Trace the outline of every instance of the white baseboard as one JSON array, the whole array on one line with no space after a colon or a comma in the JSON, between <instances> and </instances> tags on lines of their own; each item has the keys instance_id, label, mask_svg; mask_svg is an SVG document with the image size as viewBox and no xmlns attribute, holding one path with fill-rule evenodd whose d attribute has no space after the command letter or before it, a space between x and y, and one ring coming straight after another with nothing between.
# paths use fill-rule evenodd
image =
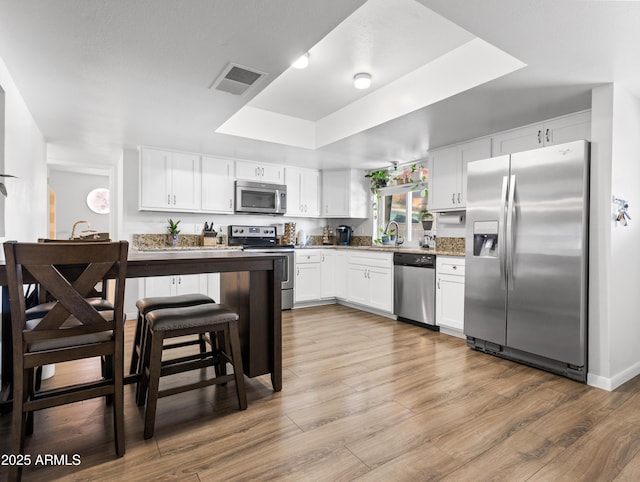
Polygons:
<instances>
[{"instance_id":1,"label":"white baseboard","mask_svg":"<svg viewBox=\"0 0 640 482\"><path fill-rule=\"evenodd\" d=\"M336 304L336 301L333 297L332 299L320 300L315 300L304 302L298 302L294 303L294 305L292 309L304 308L308 307L321 306L333 304Z\"/></svg>"},{"instance_id":2,"label":"white baseboard","mask_svg":"<svg viewBox=\"0 0 640 482\"><path fill-rule=\"evenodd\" d=\"M460 330L453 328L440 325L440 332L444 334L456 337L463 339L466 339L466 335Z\"/></svg>"},{"instance_id":3,"label":"white baseboard","mask_svg":"<svg viewBox=\"0 0 640 482\"><path fill-rule=\"evenodd\" d=\"M594 387L603 389L611 392L636 376L640 374L640 361L622 371L610 378L590 373L587 374L587 384Z\"/></svg>"},{"instance_id":4,"label":"white baseboard","mask_svg":"<svg viewBox=\"0 0 640 482\"><path fill-rule=\"evenodd\" d=\"M392 313L387 312L375 309L368 306L352 303L345 300L337 300L337 303L346 306L363 311L389 318L393 320L397 320L397 316Z\"/></svg>"}]
</instances>

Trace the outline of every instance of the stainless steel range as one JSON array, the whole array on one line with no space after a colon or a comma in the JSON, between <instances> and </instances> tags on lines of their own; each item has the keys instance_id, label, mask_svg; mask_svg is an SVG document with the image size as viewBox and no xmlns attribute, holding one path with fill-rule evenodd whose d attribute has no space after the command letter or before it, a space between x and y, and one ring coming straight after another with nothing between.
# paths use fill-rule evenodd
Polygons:
<instances>
[{"instance_id":1,"label":"stainless steel range","mask_svg":"<svg viewBox=\"0 0 640 482\"><path fill-rule=\"evenodd\" d=\"M281 245L277 244L277 228L274 226L260 226L230 225L228 228L228 244L231 246L242 246L244 251L255 252L276 252L284 255L285 259L284 268L282 275L282 310L293 308L294 292L294 249L293 245Z\"/></svg>"}]
</instances>

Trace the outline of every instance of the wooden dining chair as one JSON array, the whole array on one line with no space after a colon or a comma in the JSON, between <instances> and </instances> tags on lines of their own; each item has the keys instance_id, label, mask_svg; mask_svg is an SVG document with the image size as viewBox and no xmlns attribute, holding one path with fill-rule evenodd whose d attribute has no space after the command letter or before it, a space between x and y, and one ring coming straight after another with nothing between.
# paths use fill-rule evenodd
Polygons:
<instances>
[{"instance_id":1,"label":"wooden dining chair","mask_svg":"<svg viewBox=\"0 0 640 482\"><path fill-rule=\"evenodd\" d=\"M11 313L13 359L13 401L11 444L10 449L13 454L23 454L25 435L33 430L33 411L97 397L109 397L113 399L113 416L116 454L121 457L125 452L123 407L124 341L124 312L123 305L128 245L127 241L59 244L55 243L23 243L12 241L4 243ZM36 390L34 384L34 369L43 365L94 357L108 359L111 365L108 375L89 381L47 390ZM38 283L54 300L54 306L41 317L27 319L23 287L25 283ZM89 296L96 285L112 278L115 282L114 310L100 311L92 305ZM20 479L20 467L11 467L11 479Z\"/></svg>"}]
</instances>

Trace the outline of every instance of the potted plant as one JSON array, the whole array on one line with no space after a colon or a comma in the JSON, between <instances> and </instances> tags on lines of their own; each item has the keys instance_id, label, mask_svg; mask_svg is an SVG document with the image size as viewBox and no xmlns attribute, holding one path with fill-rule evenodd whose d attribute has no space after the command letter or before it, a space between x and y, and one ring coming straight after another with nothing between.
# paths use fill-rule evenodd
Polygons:
<instances>
[{"instance_id":1,"label":"potted plant","mask_svg":"<svg viewBox=\"0 0 640 482\"><path fill-rule=\"evenodd\" d=\"M383 169L372 171L365 175L365 178L369 178L371 183L371 191L373 194L377 194L379 189L383 187L386 187L390 179L390 175L387 169Z\"/></svg>"},{"instance_id":2,"label":"potted plant","mask_svg":"<svg viewBox=\"0 0 640 482\"><path fill-rule=\"evenodd\" d=\"M417 182L424 181L426 180L425 171L424 167L422 165L418 165L415 163L411 165L411 173L410 171L411 182Z\"/></svg>"},{"instance_id":3,"label":"potted plant","mask_svg":"<svg viewBox=\"0 0 640 482\"><path fill-rule=\"evenodd\" d=\"M167 228L172 238L172 246L175 247L178 245L179 238L178 236L180 232L178 228L178 226L181 221L179 220L175 222L170 218L168 220L169 226L168 224Z\"/></svg>"},{"instance_id":4,"label":"potted plant","mask_svg":"<svg viewBox=\"0 0 640 482\"><path fill-rule=\"evenodd\" d=\"M433 214L428 211L428 210L425 209L420 212L420 219L422 223L422 226L424 230L430 230L432 229L433 221Z\"/></svg>"}]
</instances>

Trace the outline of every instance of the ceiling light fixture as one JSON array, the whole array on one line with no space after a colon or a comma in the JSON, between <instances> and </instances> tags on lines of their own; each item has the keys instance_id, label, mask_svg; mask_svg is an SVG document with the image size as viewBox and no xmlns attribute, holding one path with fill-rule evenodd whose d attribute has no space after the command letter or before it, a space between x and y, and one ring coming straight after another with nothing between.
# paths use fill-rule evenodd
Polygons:
<instances>
[{"instance_id":1,"label":"ceiling light fixture","mask_svg":"<svg viewBox=\"0 0 640 482\"><path fill-rule=\"evenodd\" d=\"M360 89L366 89L370 87L371 83L371 74L367 73L359 73L354 76L354 84L355 88Z\"/></svg>"},{"instance_id":2,"label":"ceiling light fixture","mask_svg":"<svg viewBox=\"0 0 640 482\"><path fill-rule=\"evenodd\" d=\"M293 63L292 66L293 67L297 69L302 69L306 68L309 64L309 54L308 52L304 54Z\"/></svg>"}]
</instances>

